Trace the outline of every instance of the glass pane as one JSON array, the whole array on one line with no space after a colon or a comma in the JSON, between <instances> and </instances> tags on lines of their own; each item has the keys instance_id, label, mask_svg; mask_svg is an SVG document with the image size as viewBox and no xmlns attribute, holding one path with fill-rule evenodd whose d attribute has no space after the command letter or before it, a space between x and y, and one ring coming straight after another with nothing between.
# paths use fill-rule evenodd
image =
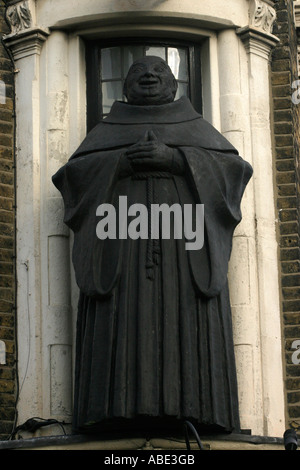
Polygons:
<instances>
[{"instance_id":1,"label":"glass pane","mask_svg":"<svg viewBox=\"0 0 300 470\"><path fill-rule=\"evenodd\" d=\"M146 54L147 56L151 55L152 56L156 56L160 57L165 60L166 60L166 54L165 47L156 47L148 46L145 48Z\"/></svg>"},{"instance_id":2,"label":"glass pane","mask_svg":"<svg viewBox=\"0 0 300 470\"><path fill-rule=\"evenodd\" d=\"M177 92L175 97L175 101L176 100L183 96L188 96L188 84L186 83L178 83L178 87Z\"/></svg>"},{"instance_id":3,"label":"glass pane","mask_svg":"<svg viewBox=\"0 0 300 470\"><path fill-rule=\"evenodd\" d=\"M118 78L121 78L121 51L120 47L114 47L102 49L101 54L101 68L102 80Z\"/></svg>"},{"instance_id":4,"label":"glass pane","mask_svg":"<svg viewBox=\"0 0 300 470\"><path fill-rule=\"evenodd\" d=\"M169 47L168 50L168 63L176 79L181 80L187 80L188 78L188 67L187 52L185 49L181 48L173 48Z\"/></svg>"},{"instance_id":5,"label":"glass pane","mask_svg":"<svg viewBox=\"0 0 300 470\"><path fill-rule=\"evenodd\" d=\"M102 83L102 103L103 113L105 114L109 112L112 105L115 100L122 100L123 94L123 90L122 81L116 81L114 82L106 82Z\"/></svg>"},{"instance_id":6,"label":"glass pane","mask_svg":"<svg viewBox=\"0 0 300 470\"><path fill-rule=\"evenodd\" d=\"M123 77L125 78L130 67L134 61L143 57L143 46L125 46L123 50L123 57L124 63L123 68L124 66L123 73Z\"/></svg>"}]
</instances>

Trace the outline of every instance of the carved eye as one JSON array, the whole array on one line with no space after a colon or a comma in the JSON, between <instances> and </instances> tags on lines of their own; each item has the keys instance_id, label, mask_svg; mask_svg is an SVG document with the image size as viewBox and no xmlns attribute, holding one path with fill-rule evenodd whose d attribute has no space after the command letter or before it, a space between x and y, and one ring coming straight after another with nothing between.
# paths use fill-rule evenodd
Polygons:
<instances>
[{"instance_id":1,"label":"carved eye","mask_svg":"<svg viewBox=\"0 0 300 470\"><path fill-rule=\"evenodd\" d=\"M133 73L138 73L143 71L145 69L141 66L137 66L135 67L130 71Z\"/></svg>"},{"instance_id":2,"label":"carved eye","mask_svg":"<svg viewBox=\"0 0 300 470\"><path fill-rule=\"evenodd\" d=\"M158 65L155 67L155 71L160 72L162 72L166 70L166 67L163 65Z\"/></svg>"}]
</instances>

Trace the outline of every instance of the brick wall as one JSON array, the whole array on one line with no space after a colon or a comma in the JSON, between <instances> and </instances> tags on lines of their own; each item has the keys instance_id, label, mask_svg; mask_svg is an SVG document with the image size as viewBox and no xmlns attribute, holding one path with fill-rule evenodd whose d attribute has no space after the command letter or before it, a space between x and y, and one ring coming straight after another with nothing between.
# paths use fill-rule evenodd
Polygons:
<instances>
[{"instance_id":1,"label":"brick wall","mask_svg":"<svg viewBox=\"0 0 300 470\"><path fill-rule=\"evenodd\" d=\"M14 162L13 151L14 141L13 134L14 130L13 107L14 90L13 85L13 70L11 61L1 41L0 44L0 84L1 88L0 95L0 340L5 343L6 353L6 364L0 364L0 439L2 440L8 437L12 430L15 414L15 394L16 390L15 381L15 311L14 304L15 300L14 285L14 193ZM0 37L5 33L9 32L4 17L4 4L0 0ZM3 81L5 85L5 99L3 95Z\"/></svg>"},{"instance_id":2,"label":"brick wall","mask_svg":"<svg viewBox=\"0 0 300 470\"><path fill-rule=\"evenodd\" d=\"M282 310L285 351L285 367L286 379L285 383L287 407L287 424L296 428L300 426L300 365L292 363L293 344L294 340L300 340L300 255L299 232L299 207L300 181L299 154L300 132L300 104L293 104L292 95L295 91L291 85L298 79L297 52L297 38L293 13L293 0L278 0L275 5L277 12L277 20L273 32L281 41L272 53L271 72L273 99L274 137L274 161L277 189L277 205L279 224L279 244L281 271Z\"/></svg>"}]
</instances>

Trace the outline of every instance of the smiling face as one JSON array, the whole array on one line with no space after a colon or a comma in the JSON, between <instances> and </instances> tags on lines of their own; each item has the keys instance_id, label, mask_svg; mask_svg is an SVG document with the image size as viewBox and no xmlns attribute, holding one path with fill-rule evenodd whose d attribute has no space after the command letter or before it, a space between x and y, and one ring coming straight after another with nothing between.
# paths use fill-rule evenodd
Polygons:
<instances>
[{"instance_id":1,"label":"smiling face","mask_svg":"<svg viewBox=\"0 0 300 470\"><path fill-rule=\"evenodd\" d=\"M130 68L124 85L124 93L127 98L129 104L138 105L157 105L169 103L174 100L177 89L177 83L175 78L166 62L162 58L151 56L147 56L134 62Z\"/></svg>"}]
</instances>

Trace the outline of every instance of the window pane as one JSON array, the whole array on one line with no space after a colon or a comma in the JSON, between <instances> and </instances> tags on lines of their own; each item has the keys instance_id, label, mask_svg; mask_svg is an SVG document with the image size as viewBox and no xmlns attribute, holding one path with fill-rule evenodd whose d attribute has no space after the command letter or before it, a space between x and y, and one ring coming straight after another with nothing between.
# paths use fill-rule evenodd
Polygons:
<instances>
[{"instance_id":1,"label":"window pane","mask_svg":"<svg viewBox=\"0 0 300 470\"><path fill-rule=\"evenodd\" d=\"M185 49L177 48L173 48L169 47L168 50L168 63L176 79L184 81L188 79L188 69L187 52Z\"/></svg>"},{"instance_id":2,"label":"window pane","mask_svg":"<svg viewBox=\"0 0 300 470\"><path fill-rule=\"evenodd\" d=\"M122 81L115 81L113 82L106 82L102 83L102 101L103 113L105 114L109 112L112 105L115 100L122 100L123 94L123 88Z\"/></svg>"},{"instance_id":3,"label":"window pane","mask_svg":"<svg viewBox=\"0 0 300 470\"><path fill-rule=\"evenodd\" d=\"M121 78L121 51L120 47L114 47L102 49L101 54L101 65L102 69L101 70L102 80L118 78Z\"/></svg>"},{"instance_id":4,"label":"window pane","mask_svg":"<svg viewBox=\"0 0 300 470\"><path fill-rule=\"evenodd\" d=\"M176 100L183 96L188 96L188 84L186 83L178 83L178 87L177 92L175 97L175 101Z\"/></svg>"},{"instance_id":5,"label":"window pane","mask_svg":"<svg viewBox=\"0 0 300 470\"><path fill-rule=\"evenodd\" d=\"M156 47L148 46L145 48L146 54L147 56L151 55L152 56L157 56L162 58L162 59L166 60L166 56L165 47Z\"/></svg>"},{"instance_id":6,"label":"window pane","mask_svg":"<svg viewBox=\"0 0 300 470\"><path fill-rule=\"evenodd\" d=\"M125 46L123 50L123 57L124 63L123 68L124 66L123 73L123 77L125 78L130 67L134 61L143 57L143 46Z\"/></svg>"},{"instance_id":7,"label":"window pane","mask_svg":"<svg viewBox=\"0 0 300 470\"><path fill-rule=\"evenodd\" d=\"M190 89L190 67L194 67L194 61L190 65L189 58L190 46L181 45L167 45L164 41L160 44L155 42L125 42L121 41L116 45L112 45L109 47L100 48L100 61L99 65L100 69L100 78L97 91L99 99L94 102L94 95L89 94L89 98L92 109L92 117L88 119L92 127L103 115L109 114L112 104L117 100L127 100L123 95L123 83L130 67L134 61L144 56L154 55L160 57L168 63L178 83L178 89L175 99L185 96L190 97L191 91L194 92L191 98L199 104L199 110L201 107L201 92L195 95L196 91ZM94 78L90 80L92 88ZM201 73L197 67L197 74ZM91 56L93 61L95 56Z\"/></svg>"}]
</instances>

